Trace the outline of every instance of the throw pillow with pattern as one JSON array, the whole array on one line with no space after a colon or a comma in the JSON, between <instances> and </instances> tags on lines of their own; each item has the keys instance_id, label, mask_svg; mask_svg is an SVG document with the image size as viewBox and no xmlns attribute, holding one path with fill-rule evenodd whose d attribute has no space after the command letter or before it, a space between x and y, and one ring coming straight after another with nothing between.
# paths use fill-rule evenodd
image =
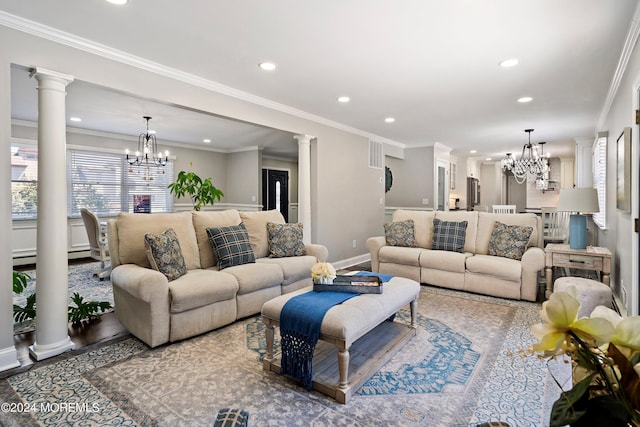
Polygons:
<instances>
[{"instance_id":1,"label":"throw pillow with pattern","mask_svg":"<svg viewBox=\"0 0 640 427\"><path fill-rule=\"evenodd\" d=\"M187 273L187 269L176 233L171 227L160 234L145 233L144 238L147 257L153 269L157 270L166 276L169 281L175 280Z\"/></svg>"},{"instance_id":2,"label":"throw pillow with pattern","mask_svg":"<svg viewBox=\"0 0 640 427\"><path fill-rule=\"evenodd\" d=\"M210 244L215 253L218 260L218 268L222 269L233 266L255 262L255 256L249 241L248 233L243 222L236 226L232 226L212 228L207 228L206 230Z\"/></svg>"},{"instance_id":3,"label":"throw pillow with pattern","mask_svg":"<svg viewBox=\"0 0 640 427\"><path fill-rule=\"evenodd\" d=\"M411 219L403 221L398 221L390 223L385 223L384 225L386 244L391 246L414 247L418 246L415 236L414 229L414 221Z\"/></svg>"},{"instance_id":4,"label":"throw pillow with pattern","mask_svg":"<svg viewBox=\"0 0 640 427\"><path fill-rule=\"evenodd\" d=\"M513 225L506 225L496 220L490 239L488 249L488 254L490 255L503 257L520 261L526 249L531 235L533 231L533 227L528 227Z\"/></svg>"},{"instance_id":5,"label":"throw pillow with pattern","mask_svg":"<svg viewBox=\"0 0 640 427\"><path fill-rule=\"evenodd\" d=\"M270 257L277 258L282 257L301 256L306 255L306 250L303 241L303 227L301 223L293 223L280 224L267 222L268 240Z\"/></svg>"},{"instance_id":6,"label":"throw pillow with pattern","mask_svg":"<svg viewBox=\"0 0 640 427\"><path fill-rule=\"evenodd\" d=\"M433 223L434 227L433 231L432 248L430 249L437 250L452 251L462 253L464 252L464 248L466 232L468 221L463 221L459 222L453 221L444 221L434 217Z\"/></svg>"}]
</instances>

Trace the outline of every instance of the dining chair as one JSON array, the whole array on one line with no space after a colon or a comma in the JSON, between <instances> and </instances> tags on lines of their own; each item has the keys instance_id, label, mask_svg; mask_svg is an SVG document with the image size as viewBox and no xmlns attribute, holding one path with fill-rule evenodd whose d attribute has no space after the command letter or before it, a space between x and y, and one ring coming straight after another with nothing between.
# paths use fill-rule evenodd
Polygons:
<instances>
[{"instance_id":1,"label":"dining chair","mask_svg":"<svg viewBox=\"0 0 640 427\"><path fill-rule=\"evenodd\" d=\"M492 205L492 212L495 213L516 213L516 205Z\"/></svg>"},{"instance_id":2,"label":"dining chair","mask_svg":"<svg viewBox=\"0 0 640 427\"><path fill-rule=\"evenodd\" d=\"M109 252L107 244L106 232L104 230L101 226L97 216L92 212L85 208L81 208L81 214L89 240L90 252L90 257L101 262L100 270L95 271L93 275L98 277L101 281L109 277L111 269L106 267L106 261L109 260Z\"/></svg>"},{"instance_id":3,"label":"dining chair","mask_svg":"<svg viewBox=\"0 0 640 427\"><path fill-rule=\"evenodd\" d=\"M544 243L566 243L568 239L569 212L558 211L556 207L541 207L542 221L544 228Z\"/></svg>"}]
</instances>

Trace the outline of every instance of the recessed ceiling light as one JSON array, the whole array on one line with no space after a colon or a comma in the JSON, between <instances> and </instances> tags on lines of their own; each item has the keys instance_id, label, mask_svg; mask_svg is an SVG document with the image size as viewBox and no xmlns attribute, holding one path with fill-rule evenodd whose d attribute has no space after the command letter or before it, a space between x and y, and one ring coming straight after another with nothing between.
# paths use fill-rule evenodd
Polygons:
<instances>
[{"instance_id":1,"label":"recessed ceiling light","mask_svg":"<svg viewBox=\"0 0 640 427\"><path fill-rule=\"evenodd\" d=\"M276 66L274 63L270 62L263 62L259 64L259 67L263 70L267 71L271 71L275 70Z\"/></svg>"},{"instance_id":2,"label":"recessed ceiling light","mask_svg":"<svg viewBox=\"0 0 640 427\"><path fill-rule=\"evenodd\" d=\"M469 153L473 154L477 153L477 150L470 150Z\"/></svg>"},{"instance_id":3,"label":"recessed ceiling light","mask_svg":"<svg viewBox=\"0 0 640 427\"><path fill-rule=\"evenodd\" d=\"M489 157L484 160L488 161L491 161L493 159Z\"/></svg>"},{"instance_id":4,"label":"recessed ceiling light","mask_svg":"<svg viewBox=\"0 0 640 427\"><path fill-rule=\"evenodd\" d=\"M154 130L148 129L147 132L149 134L154 134L157 132Z\"/></svg>"},{"instance_id":5,"label":"recessed ceiling light","mask_svg":"<svg viewBox=\"0 0 640 427\"><path fill-rule=\"evenodd\" d=\"M211 143L211 139L203 139L203 142L206 143Z\"/></svg>"},{"instance_id":6,"label":"recessed ceiling light","mask_svg":"<svg viewBox=\"0 0 640 427\"><path fill-rule=\"evenodd\" d=\"M348 103L350 101L350 97L346 96L341 96L337 98L337 101L341 103Z\"/></svg>"},{"instance_id":7,"label":"recessed ceiling light","mask_svg":"<svg viewBox=\"0 0 640 427\"><path fill-rule=\"evenodd\" d=\"M124 5L129 2L128 1L128 0L106 0L106 1L115 5Z\"/></svg>"},{"instance_id":8,"label":"recessed ceiling light","mask_svg":"<svg viewBox=\"0 0 640 427\"><path fill-rule=\"evenodd\" d=\"M77 117L70 117L69 120L73 122L81 122L82 120L81 118Z\"/></svg>"},{"instance_id":9,"label":"recessed ceiling light","mask_svg":"<svg viewBox=\"0 0 640 427\"><path fill-rule=\"evenodd\" d=\"M395 118L391 117L388 117L383 120L387 123L391 123L395 122Z\"/></svg>"},{"instance_id":10,"label":"recessed ceiling light","mask_svg":"<svg viewBox=\"0 0 640 427\"><path fill-rule=\"evenodd\" d=\"M500 66L504 68L509 68L518 65L519 61L516 59L515 58L511 58L503 61L499 63Z\"/></svg>"},{"instance_id":11,"label":"recessed ceiling light","mask_svg":"<svg viewBox=\"0 0 640 427\"><path fill-rule=\"evenodd\" d=\"M532 97L526 96L524 97L522 97L518 99L517 98L517 102L522 103L527 103L532 101L533 99Z\"/></svg>"}]
</instances>

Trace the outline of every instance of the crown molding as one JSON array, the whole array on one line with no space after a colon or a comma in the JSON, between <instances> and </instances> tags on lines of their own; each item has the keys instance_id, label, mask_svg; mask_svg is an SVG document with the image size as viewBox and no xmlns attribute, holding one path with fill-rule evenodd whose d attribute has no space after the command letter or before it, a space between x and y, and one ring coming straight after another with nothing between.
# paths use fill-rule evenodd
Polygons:
<instances>
[{"instance_id":1,"label":"crown molding","mask_svg":"<svg viewBox=\"0 0 640 427\"><path fill-rule=\"evenodd\" d=\"M616 68L602 109L599 118L597 125L597 129L602 129L618 91L619 87L640 34L640 1L636 7Z\"/></svg>"},{"instance_id":2,"label":"crown molding","mask_svg":"<svg viewBox=\"0 0 640 427\"><path fill-rule=\"evenodd\" d=\"M0 10L0 25L20 31L41 38L99 56L134 67L217 93L294 116L381 142L398 145L404 148L404 144L319 116L261 97L173 68L128 53L36 22L5 12Z\"/></svg>"}]
</instances>

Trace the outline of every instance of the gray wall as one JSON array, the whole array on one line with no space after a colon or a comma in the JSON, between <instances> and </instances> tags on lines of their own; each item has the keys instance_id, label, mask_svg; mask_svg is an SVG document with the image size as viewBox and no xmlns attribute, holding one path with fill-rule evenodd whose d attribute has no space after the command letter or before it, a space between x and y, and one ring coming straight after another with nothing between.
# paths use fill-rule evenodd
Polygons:
<instances>
[{"instance_id":1,"label":"gray wall","mask_svg":"<svg viewBox=\"0 0 640 427\"><path fill-rule=\"evenodd\" d=\"M433 207L435 202L434 187L434 147L420 147L422 148L405 149L405 159L399 159L387 156L385 159L386 164L391 170L393 174L393 185L390 191L385 194L386 206L397 207ZM423 205L423 199L429 199L428 205Z\"/></svg>"},{"instance_id":2,"label":"gray wall","mask_svg":"<svg viewBox=\"0 0 640 427\"><path fill-rule=\"evenodd\" d=\"M260 153L257 149L252 151L240 152L227 155L227 165L226 169L228 194L226 201L231 203L248 204L257 204L259 199L261 184Z\"/></svg>"},{"instance_id":3,"label":"gray wall","mask_svg":"<svg viewBox=\"0 0 640 427\"><path fill-rule=\"evenodd\" d=\"M290 203L298 203L298 164L297 160L280 159L276 159L272 157L268 157L262 156L262 168L266 168L280 170L288 170L289 174L289 199Z\"/></svg>"}]
</instances>

